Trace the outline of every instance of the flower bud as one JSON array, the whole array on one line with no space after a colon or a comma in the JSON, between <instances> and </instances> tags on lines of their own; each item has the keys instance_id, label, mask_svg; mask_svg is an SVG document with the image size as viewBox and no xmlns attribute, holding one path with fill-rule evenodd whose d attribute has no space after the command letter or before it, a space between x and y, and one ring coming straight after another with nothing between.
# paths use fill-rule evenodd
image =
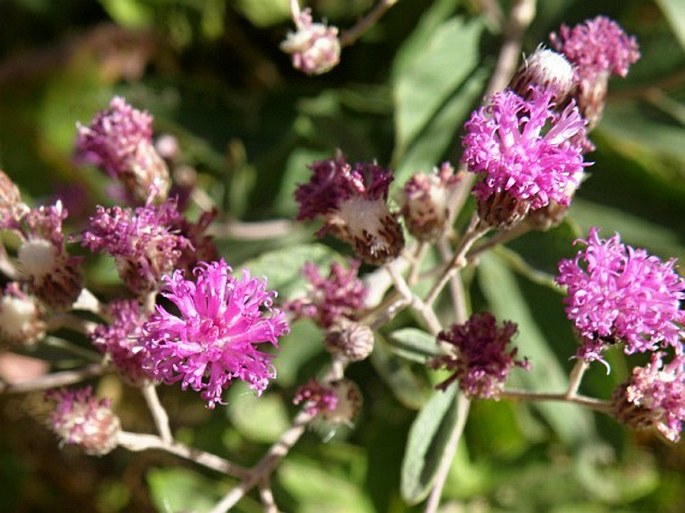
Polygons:
<instances>
[{"instance_id":1,"label":"flower bud","mask_svg":"<svg viewBox=\"0 0 685 513\"><path fill-rule=\"evenodd\" d=\"M333 324L326 333L325 342L326 348L331 354L341 356L350 361L360 361L365 359L369 356L373 349L374 341L374 336L373 332L369 326L364 324L358 323L343 317Z\"/></svg>"},{"instance_id":2,"label":"flower bud","mask_svg":"<svg viewBox=\"0 0 685 513\"><path fill-rule=\"evenodd\" d=\"M524 61L512 78L509 87L520 96L526 98L530 97L531 86L550 92L556 105L561 106L575 85L573 68L563 55L551 50L539 47L536 51Z\"/></svg>"},{"instance_id":3,"label":"flower bud","mask_svg":"<svg viewBox=\"0 0 685 513\"><path fill-rule=\"evenodd\" d=\"M118 434L121 432L120 419L112 412L109 399L99 400L92 396L91 387L75 391L61 390L54 390L46 394L47 398L55 400L57 404L50 416L53 431L61 438L62 443L80 445L88 455L102 456L112 451L117 445Z\"/></svg>"},{"instance_id":4,"label":"flower bud","mask_svg":"<svg viewBox=\"0 0 685 513\"><path fill-rule=\"evenodd\" d=\"M419 173L414 175L405 183L404 190L402 212L408 230L413 236L422 241L434 241L443 233L449 214L449 199L460 180L459 176L454 174L454 169L447 161L439 169L435 169L433 174L428 175Z\"/></svg>"},{"instance_id":5,"label":"flower bud","mask_svg":"<svg viewBox=\"0 0 685 513\"><path fill-rule=\"evenodd\" d=\"M7 217L12 218L16 217L20 212L28 208L22 201L20 193L15 183L0 169L0 221Z\"/></svg>"},{"instance_id":6,"label":"flower bud","mask_svg":"<svg viewBox=\"0 0 685 513\"><path fill-rule=\"evenodd\" d=\"M0 337L11 344L32 344L45 336L45 324L42 319L41 311L35 299L23 292L16 282L8 285L0 298Z\"/></svg>"}]
</instances>

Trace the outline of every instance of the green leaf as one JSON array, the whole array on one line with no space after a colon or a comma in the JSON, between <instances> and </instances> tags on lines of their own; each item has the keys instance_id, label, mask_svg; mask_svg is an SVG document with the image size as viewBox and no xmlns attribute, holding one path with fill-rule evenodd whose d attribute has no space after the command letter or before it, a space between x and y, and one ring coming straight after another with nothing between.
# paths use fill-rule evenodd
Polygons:
<instances>
[{"instance_id":1,"label":"green leaf","mask_svg":"<svg viewBox=\"0 0 685 513\"><path fill-rule=\"evenodd\" d=\"M437 471L443 458L450 435L457 421L458 402L456 398L458 387L452 385L445 392L440 391L436 392L419 413L411 427L402 466L401 485L401 493L404 499L411 504L416 504L425 498L430 490Z\"/></svg>"},{"instance_id":2,"label":"green leaf","mask_svg":"<svg viewBox=\"0 0 685 513\"><path fill-rule=\"evenodd\" d=\"M244 263L243 267L247 268L253 276L261 277L265 276L268 280L268 287L273 290L277 290L281 298L289 298L295 293L304 291L307 283L301 272L303 265L307 262L312 262L321 267L327 267L339 254L322 244L302 244L264 253L258 257Z\"/></svg>"},{"instance_id":3,"label":"green leaf","mask_svg":"<svg viewBox=\"0 0 685 513\"><path fill-rule=\"evenodd\" d=\"M153 21L153 13L147 5L139 0L99 0L101 5L111 18L119 24L128 28L142 28L147 26Z\"/></svg>"},{"instance_id":4,"label":"green leaf","mask_svg":"<svg viewBox=\"0 0 685 513\"><path fill-rule=\"evenodd\" d=\"M543 333L533 317L525 297L519 287L514 276L503 259L493 253L486 253L481 258L478 273L479 284L492 310L500 322L510 320L516 323L519 331L516 341L520 356L528 357L533 367L529 372L518 371L515 375L526 387L536 391L560 392L566 389L568 382L566 373L550 347ZM549 402L536 402L535 406L558 435L567 443L571 444L591 437L593 432L591 415L579 406Z\"/></svg>"},{"instance_id":5,"label":"green leaf","mask_svg":"<svg viewBox=\"0 0 685 513\"><path fill-rule=\"evenodd\" d=\"M413 328L405 328L390 333L389 337L390 341L389 348L392 352L406 359L419 363L425 364L426 360L430 358L441 354L435 337L419 329Z\"/></svg>"},{"instance_id":6,"label":"green leaf","mask_svg":"<svg viewBox=\"0 0 685 513\"><path fill-rule=\"evenodd\" d=\"M173 512L190 511L197 513L209 511L221 497L217 488L210 480L199 474L185 468L175 467L176 468L151 469L146 476L155 510L162 512Z\"/></svg>"},{"instance_id":7,"label":"green leaf","mask_svg":"<svg viewBox=\"0 0 685 513\"><path fill-rule=\"evenodd\" d=\"M370 358L372 364L381 377L390 388L397 399L406 407L412 409L418 409L425 403L425 398L424 389L405 361L402 360L392 354L385 339L376 333L376 340L373 351Z\"/></svg>"},{"instance_id":8,"label":"green leaf","mask_svg":"<svg viewBox=\"0 0 685 513\"><path fill-rule=\"evenodd\" d=\"M270 443L275 442L290 425L288 413L282 397L274 393L267 393L259 397L243 383L236 383L229 390L228 399L227 414L235 428L246 438L258 442Z\"/></svg>"},{"instance_id":9,"label":"green leaf","mask_svg":"<svg viewBox=\"0 0 685 513\"><path fill-rule=\"evenodd\" d=\"M681 0L656 0L657 5L661 8L673 31L680 43L682 48L685 49L685 3Z\"/></svg>"},{"instance_id":10,"label":"green leaf","mask_svg":"<svg viewBox=\"0 0 685 513\"><path fill-rule=\"evenodd\" d=\"M360 486L350 480L348 475L343 476L339 469L322 461L293 456L284 460L279 467L278 474L278 479L283 488L298 501L299 505L297 511L304 513L346 513L350 512L361 513L373 513L375 510Z\"/></svg>"},{"instance_id":11,"label":"green leaf","mask_svg":"<svg viewBox=\"0 0 685 513\"><path fill-rule=\"evenodd\" d=\"M398 162L410 146L429 123L445 107L473 73L478 63L478 44L483 26L478 20L467 22L460 18L453 18L441 24L424 43L420 51L416 51L414 60L407 59L399 66L394 78L394 94L396 105L396 146L394 160ZM453 132L457 127L451 127Z\"/></svg>"},{"instance_id":12,"label":"green leaf","mask_svg":"<svg viewBox=\"0 0 685 513\"><path fill-rule=\"evenodd\" d=\"M289 0L235 0L235 8L240 12L252 23L258 27L266 27L286 21L290 16Z\"/></svg>"}]
</instances>

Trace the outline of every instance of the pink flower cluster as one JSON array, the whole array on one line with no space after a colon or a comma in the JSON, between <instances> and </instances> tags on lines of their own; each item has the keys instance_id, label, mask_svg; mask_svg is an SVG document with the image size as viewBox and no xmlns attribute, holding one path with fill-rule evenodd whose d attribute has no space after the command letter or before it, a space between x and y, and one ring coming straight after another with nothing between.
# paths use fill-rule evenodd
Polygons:
<instances>
[{"instance_id":1,"label":"pink flower cluster","mask_svg":"<svg viewBox=\"0 0 685 513\"><path fill-rule=\"evenodd\" d=\"M685 324L685 312L679 305L685 298L685 281L675 270L675 259L665 262L641 249L636 249L621 243L618 233L608 239L600 239L598 228L592 228L587 239L578 241L586 247L573 258L560 261L556 282L567 288L566 312L582 339L582 345L577 356L589 361L602 359L601 353L608 343L624 342L626 353L653 351L661 345L679 347Z\"/></svg>"},{"instance_id":2,"label":"pink flower cluster","mask_svg":"<svg viewBox=\"0 0 685 513\"><path fill-rule=\"evenodd\" d=\"M313 23L310 9L303 9L295 19L297 31L288 33L287 38L280 45L281 50L292 55L292 61L293 67L300 70L308 75L320 75L335 67L339 62L341 47L338 37L338 29L334 27L328 27L319 23Z\"/></svg>"},{"instance_id":3,"label":"pink flower cluster","mask_svg":"<svg viewBox=\"0 0 685 513\"><path fill-rule=\"evenodd\" d=\"M633 371L631 376L623 386L618 388L614 398L614 405L617 417L629 425L639 428L655 426L664 437L673 442L678 442L682 428L682 423L685 418L685 358L684 354L678 354L668 363L663 363L664 353L655 353L650 362L644 367L636 367Z\"/></svg>"},{"instance_id":4,"label":"pink flower cluster","mask_svg":"<svg viewBox=\"0 0 685 513\"><path fill-rule=\"evenodd\" d=\"M157 380L170 384L180 381L184 390L189 387L200 393L210 409L218 403L223 405L222 394L235 378L244 381L259 394L266 388L269 380L276 376L271 361L272 355L259 349L259 345L268 342L276 346L279 337L289 331L284 312L271 306L276 292L267 291L265 281L251 277L245 270L240 280L231 274L231 269L223 259L217 262L201 263L194 271L195 281L187 280L181 270L164 277L162 295L176 307L170 311L159 305L144 326L142 344L150 356L147 366L148 373Z\"/></svg>"},{"instance_id":5,"label":"pink flower cluster","mask_svg":"<svg viewBox=\"0 0 685 513\"><path fill-rule=\"evenodd\" d=\"M578 143L585 135L585 123L572 102L561 113L557 113L551 100L553 93L534 90L530 100L526 100L509 89L493 95L487 105L474 112L465 126L466 134L463 139L464 152L462 160L471 172L481 175L483 179L474 188L474 194L482 203L495 194L503 192L527 203L533 211L549 204L551 200L566 206L570 200L569 190L574 190L584 167L582 145Z\"/></svg>"},{"instance_id":6,"label":"pink flower cluster","mask_svg":"<svg viewBox=\"0 0 685 513\"><path fill-rule=\"evenodd\" d=\"M310 415L315 416L325 411L334 411L338 404L338 398L334 389L321 385L315 378L311 378L306 384L298 388L293 399L293 404L298 405L303 403L303 410Z\"/></svg>"},{"instance_id":7,"label":"pink flower cluster","mask_svg":"<svg viewBox=\"0 0 685 513\"><path fill-rule=\"evenodd\" d=\"M170 184L169 173L166 164L156 151L152 141L152 117L148 112L135 109L121 97L115 97L110 102L109 109L97 113L88 127L77 124L78 133L75 151L75 157L78 162L92 164L121 182L129 198L136 201L144 201L151 195L165 198Z\"/></svg>"},{"instance_id":8,"label":"pink flower cluster","mask_svg":"<svg viewBox=\"0 0 685 513\"><path fill-rule=\"evenodd\" d=\"M96 213L90 220L90 227L83 233L82 244L90 250L105 252L115 258L121 278L130 289L138 293L145 293L156 289L162 276L171 272L178 263L183 251L191 246L189 240L179 233L176 227L182 222L182 215L178 212L175 200L169 200L157 206L150 205L133 209L116 206L111 208L98 207Z\"/></svg>"},{"instance_id":9,"label":"pink flower cluster","mask_svg":"<svg viewBox=\"0 0 685 513\"><path fill-rule=\"evenodd\" d=\"M135 385L144 384L148 378L143 369L149 355L140 343L139 339L143 332L142 328L146 318L137 301L121 299L111 302L106 309L111 321L109 325L99 325L91 334L92 343L101 351L106 354L110 361L127 381Z\"/></svg>"},{"instance_id":10,"label":"pink flower cluster","mask_svg":"<svg viewBox=\"0 0 685 513\"><path fill-rule=\"evenodd\" d=\"M514 360L517 353L517 348L508 350L507 346L517 331L517 325L507 320L501 328L497 326L495 317L489 312L472 315L465 324L453 324L450 330L439 332L437 341L446 343L448 354L434 358L430 364L432 368L444 368L454 373L437 387L443 390L456 381L464 394L470 398L497 398L503 387L505 381L514 366L529 369L528 361Z\"/></svg>"}]
</instances>

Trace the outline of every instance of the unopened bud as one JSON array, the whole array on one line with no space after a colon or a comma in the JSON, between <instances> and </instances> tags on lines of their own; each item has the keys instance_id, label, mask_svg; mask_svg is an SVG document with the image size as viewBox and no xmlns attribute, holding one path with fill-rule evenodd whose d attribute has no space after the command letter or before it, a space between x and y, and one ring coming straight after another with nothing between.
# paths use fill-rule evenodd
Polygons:
<instances>
[{"instance_id":1,"label":"unopened bud","mask_svg":"<svg viewBox=\"0 0 685 513\"><path fill-rule=\"evenodd\" d=\"M341 47L338 37L338 29L334 27L328 27L319 23L313 23L310 9L304 9L296 19L297 31L288 33L287 38L280 45L281 50L292 55L292 62L294 67L309 75L320 75L330 70L339 63Z\"/></svg>"},{"instance_id":2,"label":"unopened bud","mask_svg":"<svg viewBox=\"0 0 685 513\"><path fill-rule=\"evenodd\" d=\"M562 104L574 87L574 72L573 68L563 55L554 51L539 47L532 55L525 59L511 80L510 87L520 96L526 98L530 97L531 86L541 90L552 93L552 98L558 106Z\"/></svg>"},{"instance_id":3,"label":"unopened bud","mask_svg":"<svg viewBox=\"0 0 685 513\"><path fill-rule=\"evenodd\" d=\"M325 342L327 350L332 354L341 356L350 361L360 361L365 359L369 356L373 349L374 341L374 336L373 332L369 326L364 324L359 323L346 318L341 318L330 327L326 334Z\"/></svg>"},{"instance_id":4,"label":"unopened bud","mask_svg":"<svg viewBox=\"0 0 685 513\"><path fill-rule=\"evenodd\" d=\"M42 319L41 312L36 300L22 291L17 283L11 283L6 288L0 299L0 337L11 344L31 344L42 338L45 334L45 324Z\"/></svg>"}]
</instances>

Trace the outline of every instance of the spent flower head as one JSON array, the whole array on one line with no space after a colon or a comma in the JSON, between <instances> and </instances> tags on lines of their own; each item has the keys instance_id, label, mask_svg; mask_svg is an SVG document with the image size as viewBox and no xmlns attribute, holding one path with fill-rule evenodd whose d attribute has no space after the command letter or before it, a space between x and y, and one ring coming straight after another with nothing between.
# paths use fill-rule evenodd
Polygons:
<instances>
[{"instance_id":1,"label":"spent flower head","mask_svg":"<svg viewBox=\"0 0 685 513\"><path fill-rule=\"evenodd\" d=\"M600 239L598 228L591 228L587 239L576 241L586 246L572 259L560 260L556 282L568 290L565 300L567 317L572 321L582 340L577 356L588 361L602 360L601 352L610 344L624 341L626 353L653 351L661 345L678 347L685 324L685 311L681 309L680 303L685 297L685 281L675 270L675 259L663 263L657 256L651 256L643 249L636 249L621 243L618 233L608 239Z\"/></svg>"},{"instance_id":2,"label":"spent flower head","mask_svg":"<svg viewBox=\"0 0 685 513\"><path fill-rule=\"evenodd\" d=\"M165 162L156 151L152 139L152 116L146 111L137 110L127 103L124 98L116 96L112 99L108 109L97 113L88 127L77 123L77 139L75 147L75 157L78 162L92 164L119 181L124 188L128 198L137 203L146 201L151 195L164 199L170 186L169 172Z\"/></svg>"},{"instance_id":3,"label":"spent flower head","mask_svg":"<svg viewBox=\"0 0 685 513\"><path fill-rule=\"evenodd\" d=\"M118 434L121 430L119 418L111 411L111 402L107 399L98 399L92 396L92 388L87 388L71 391L65 389L48 391L46 398L56 401L56 405L50 416L50 420L53 431L61 438L62 443L80 445L87 454L100 456L111 452L117 445Z\"/></svg>"},{"instance_id":4,"label":"spent flower head","mask_svg":"<svg viewBox=\"0 0 685 513\"><path fill-rule=\"evenodd\" d=\"M528 211L543 208L552 200L563 205L568 204L584 167L582 147L577 138L584 136L585 124L574 104L569 104L561 113L555 112L551 93L534 88L528 101L510 90L493 94L487 105L474 112L465 126L466 132L462 142L464 148L463 161L470 171L483 177L474 188L474 195L478 198L481 218L496 226L506 226L521 220ZM516 218L493 216L487 212L492 205L502 203L497 195L506 195L513 201Z\"/></svg>"},{"instance_id":5,"label":"spent flower head","mask_svg":"<svg viewBox=\"0 0 685 513\"><path fill-rule=\"evenodd\" d=\"M143 345L150 355L145 369L155 379L170 384L180 381L184 390L189 387L199 392L209 408L222 403L222 393L236 379L244 381L260 395L275 374L271 361L272 355L260 350L259 345L268 342L276 347L279 337L289 330L285 315L282 311L272 306L276 293L267 290L265 280L254 278L245 270L240 279L233 276L231 269L224 260L214 262L200 263L194 270L195 281L187 280L182 271L176 271L170 276L165 276L162 295L176 306L172 311L159 305L144 326Z\"/></svg>"},{"instance_id":6,"label":"spent flower head","mask_svg":"<svg viewBox=\"0 0 685 513\"><path fill-rule=\"evenodd\" d=\"M308 279L311 287L306 297L293 300L286 303L285 308L293 312L299 317L310 317L321 327L328 328L341 318L355 319L357 315L363 308L368 291L363 283L357 276L360 265L359 261L350 261L347 268L338 262L333 262L330 266L330 271L328 277L323 277L314 263L307 263L303 266L302 273Z\"/></svg>"},{"instance_id":7,"label":"spent flower head","mask_svg":"<svg viewBox=\"0 0 685 513\"><path fill-rule=\"evenodd\" d=\"M168 200L160 205L148 205L134 209L115 206L109 209L98 205L96 213L90 220L90 225L82 236L82 245L93 251L104 252L114 257L120 275L125 284L133 291L140 294L152 291L158 288L162 275L170 273L177 264L184 251L191 246L189 240L179 233L178 227L182 222L182 215L178 212L175 200Z\"/></svg>"},{"instance_id":8,"label":"spent flower head","mask_svg":"<svg viewBox=\"0 0 685 513\"><path fill-rule=\"evenodd\" d=\"M23 280L27 283L31 291L50 307L58 309L69 308L77 298L81 290L81 278L78 268L82 258L70 256L65 250L65 237L62 226L69 213L58 200L54 205L22 210L13 217L4 217L2 227L13 230L20 238L21 242L17 252L17 267Z\"/></svg>"},{"instance_id":9,"label":"spent flower head","mask_svg":"<svg viewBox=\"0 0 685 513\"><path fill-rule=\"evenodd\" d=\"M677 353L670 362L664 363L664 353L659 352L652 355L652 359L646 366L633 368L631 377L623 384L617 388L613 396L613 408L615 417L620 421L632 427L642 429L654 426L667 439L675 443L679 440L682 429L682 424L685 419L685 355Z\"/></svg>"},{"instance_id":10,"label":"spent flower head","mask_svg":"<svg viewBox=\"0 0 685 513\"><path fill-rule=\"evenodd\" d=\"M334 389L321 384L315 378L310 378L306 384L298 388L293 399L293 404L297 405L302 404L303 410L310 415L315 416L325 411L334 411L338 403L338 398Z\"/></svg>"},{"instance_id":11,"label":"spent flower head","mask_svg":"<svg viewBox=\"0 0 685 513\"><path fill-rule=\"evenodd\" d=\"M309 75L318 75L328 72L339 63L340 58L341 46L338 36L338 28L313 22L310 9L304 9L296 15L295 20L297 31L288 33L286 38L280 45L281 50L291 55L293 67Z\"/></svg>"},{"instance_id":12,"label":"spent flower head","mask_svg":"<svg viewBox=\"0 0 685 513\"><path fill-rule=\"evenodd\" d=\"M325 225L319 232L319 236L329 231L342 240L354 245L357 256L367 263L382 264L398 256L404 245L402 230L395 216L391 214L386 203L390 184L393 179L392 172L374 163L358 163L353 166L348 164L343 154L339 153L334 159L315 162L311 167L312 177L308 183L299 185L295 193L295 198L300 207L297 218L301 220L323 217Z\"/></svg>"},{"instance_id":13,"label":"spent flower head","mask_svg":"<svg viewBox=\"0 0 685 513\"><path fill-rule=\"evenodd\" d=\"M514 360L518 349L506 347L518 330L516 324L506 320L501 328L497 326L495 317L489 312L473 314L465 324L453 324L450 329L439 333L437 340L445 343L448 354L434 358L429 364L433 369L444 368L454 373L437 387L444 390L456 380L462 392L469 398L492 398L497 399L511 370L515 365L528 370L529 366L527 360Z\"/></svg>"},{"instance_id":14,"label":"spent flower head","mask_svg":"<svg viewBox=\"0 0 685 513\"><path fill-rule=\"evenodd\" d=\"M105 353L110 361L117 369L124 379L134 385L144 385L149 379L144 370L144 364L149 356L140 341L143 331L142 327L145 321L146 317L137 300L122 299L113 301L107 307L107 313L112 321L106 325L98 325L90 335L92 342L101 352Z\"/></svg>"}]
</instances>

